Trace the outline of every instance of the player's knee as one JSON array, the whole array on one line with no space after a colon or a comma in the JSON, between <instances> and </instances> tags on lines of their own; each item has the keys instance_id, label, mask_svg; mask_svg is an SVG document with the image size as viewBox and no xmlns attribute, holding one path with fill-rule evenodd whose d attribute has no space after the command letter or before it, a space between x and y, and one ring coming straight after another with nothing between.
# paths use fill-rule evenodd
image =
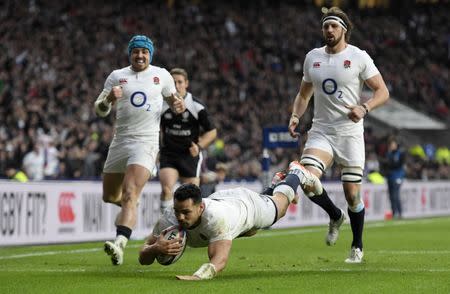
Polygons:
<instances>
[{"instance_id":1,"label":"player's knee","mask_svg":"<svg viewBox=\"0 0 450 294\"><path fill-rule=\"evenodd\" d=\"M363 172L362 168L358 167L345 167L342 169L341 176L341 181L344 183L350 183L359 184L362 182Z\"/></svg>"},{"instance_id":2,"label":"player's knee","mask_svg":"<svg viewBox=\"0 0 450 294\"><path fill-rule=\"evenodd\" d=\"M304 154L306 155L303 155L300 161L301 164L306 167L306 168L316 170L314 171L318 172L318 175L322 175L324 173L326 166L324 162L318 157L313 155L308 154Z\"/></svg>"},{"instance_id":3,"label":"player's knee","mask_svg":"<svg viewBox=\"0 0 450 294\"><path fill-rule=\"evenodd\" d=\"M122 206L124 206L131 205L136 206L138 199L138 189L135 184L126 185L122 192L122 197L121 202Z\"/></svg>"},{"instance_id":4,"label":"player's knee","mask_svg":"<svg viewBox=\"0 0 450 294\"><path fill-rule=\"evenodd\" d=\"M137 206L137 198L134 194L128 193L124 193L121 200L122 207L133 206Z\"/></svg>"}]
</instances>

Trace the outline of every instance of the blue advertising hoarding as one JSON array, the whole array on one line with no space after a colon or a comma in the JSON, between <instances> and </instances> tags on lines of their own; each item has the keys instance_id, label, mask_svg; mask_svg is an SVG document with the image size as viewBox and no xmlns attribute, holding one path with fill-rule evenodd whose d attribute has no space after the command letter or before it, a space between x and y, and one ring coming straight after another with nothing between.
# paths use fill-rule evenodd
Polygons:
<instances>
[{"instance_id":1,"label":"blue advertising hoarding","mask_svg":"<svg viewBox=\"0 0 450 294\"><path fill-rule=\"evenodd\" d=\"M287 126L276 126L274 127L267 127L263 128L263 148L273 149L278 147L283 148L298 148L299 146L300 138L294 138L290 136Z\"/></svg>"}]
</instances>

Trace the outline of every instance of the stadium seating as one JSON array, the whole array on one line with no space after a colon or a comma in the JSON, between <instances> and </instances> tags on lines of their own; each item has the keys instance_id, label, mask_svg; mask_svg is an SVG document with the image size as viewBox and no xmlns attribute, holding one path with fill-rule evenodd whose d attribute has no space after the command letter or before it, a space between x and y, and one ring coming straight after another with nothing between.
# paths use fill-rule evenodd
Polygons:
<instances>
[{"instance_id":1,"label":"stadium seating","mask_svg":"<svg viewBox=\"0 0 450 294\"><path fill-rule=\"evenodd\" d=\"M71 1L46 0L42 1L6 1L0 5L0 175L5 178L7 167L20 168L24 157L35 142L40 142L42 149L48 151L53 146L57 151L52 155L57 167L45 171L45 179L94 179L99 177L112 135L113 115L103 120L95 116L93 102L102 89L104 80L113 69L127 66L126 44L132 34L141 33L151 36L155 44L154 64L170 68L185 67L191 76L191 91L205 101L216 122L223 145L221 151L211 147L209 156L220 153L221 161L227 161L229 168L228 178L257 178L262 173L259 164L261 150L262 126L287 125L293 100L298 89L304 55L312 48L321 46L320 25L320 9L312 4L301 4L297 1L275 2L267 1L171 1L155 3L147 1L115 1L107 4L94 1L83 1L83 6ZM447 10L435 5L418 8L412 5L409 12L398 18L390 10L348 10L356 26L351 42L368 51L383 74L392 95L418 109L449 123L449 91L447 23ZM273 153L275 163L279 166L295 157L296 151ZM448 163L436 163L439 167L433 177L450 179ZM369 140L368 150L377 150L384 138ZM331 171L328 178L333 179L336 172Z\"/></svg>"}]
</instances>

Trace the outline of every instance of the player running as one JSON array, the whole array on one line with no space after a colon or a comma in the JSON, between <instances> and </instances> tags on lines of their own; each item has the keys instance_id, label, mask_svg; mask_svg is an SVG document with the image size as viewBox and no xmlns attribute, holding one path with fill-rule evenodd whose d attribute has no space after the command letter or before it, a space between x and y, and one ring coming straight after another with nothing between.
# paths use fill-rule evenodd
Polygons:
<instances>
[{"instance_id":1,"label":"player running","mask_svg":"<svg viewBox=\"0 0 450 294\"><path fill-rule=\"evenodd\" d=\"M334 161L342 167L341 179L347 203L353 238L349 257L344 261L348 263L361 263L363 256L363 245L362 238L365 212L364 205L360 195L360 190L365 160L365 150L363 132L363 119L369 112L385 103L389 98L389 92L381 75L370 56L364 51L348 43L353 26L346 14L336 6L326 11L321 20L322 30L325 46L311 50L306 56L304 63L304 73L300 88L293 105L293 110L289 125L289 131L294 138L299 135L295 130L308 105L310 98L314 93L314 116L312 126L301 157L301 163L312 173L320 178L325 171ZM330 216L329 230L326 239L326 245L333 245L337 241L339 229L345 219L344 211L336 207L323 188L322 193L305 192L309 199L323 208ZM374 91L372 97L362 104L361 94L364 84Z\"/></svg>"},{"instance_id":2,"label":"player running","mask_svg":"<svg viewBox=\"0 0 450 294\"><path fill-rule=\"evenodd\" d=\"M116 237L113 242L107 241L104 245L105 252L110 255L113 265L119 265L123 263L123 251L129 239L136 224L137 214L137 205L140 194L155 167L156 160L159 149L159 138L160 118L164 103L168 103L175 113L180 113L185 110L184 101L177 96L173 78L166 69L151 65L154 49L152 41L148 37L141 35L136 35L128 43L128 54L131 65L114 71L107 78L102 91L95 102L95 110L99 116L104 117L110 113L112 105L116 104L116 123L114 137L110 145L108 154L103 171L103 201L121 206L121 210L117 216L115 224L117 228Z\"/></svg>"}]
</instances>

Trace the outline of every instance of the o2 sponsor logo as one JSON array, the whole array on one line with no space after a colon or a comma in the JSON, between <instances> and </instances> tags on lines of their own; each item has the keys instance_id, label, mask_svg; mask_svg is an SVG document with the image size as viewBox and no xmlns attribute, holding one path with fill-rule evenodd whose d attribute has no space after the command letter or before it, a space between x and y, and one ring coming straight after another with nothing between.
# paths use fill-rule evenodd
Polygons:
<instances>
[{"instance_id":1,"label":"o2 sponsor logo","mask_svg":"<svg viewBox=\"0 0 450 294\"><path fill-rule=\"evenodd\" d=\"M150 104L145 102L147 102L147 97L145 93L141 91L137 91L133 93L130 98L130 101L133 106L137 108L146 107L146 111L150 111Z\"/></svg>"},{"instance_id":2,"label":"o2 sponsor logo","mask_svg":"<svg viewBox=\"0 0 450 294\"><path fill-rule=\"evenodd\" d=\"M322 83L322 91L328 95L333 95L336 93L337 93L336 98L341 99L343 99L343 95L342 91L338 90L337 89L337 83L334 79L328 78L329 79L325 79Z\"/></svg>"}]
</instances>

